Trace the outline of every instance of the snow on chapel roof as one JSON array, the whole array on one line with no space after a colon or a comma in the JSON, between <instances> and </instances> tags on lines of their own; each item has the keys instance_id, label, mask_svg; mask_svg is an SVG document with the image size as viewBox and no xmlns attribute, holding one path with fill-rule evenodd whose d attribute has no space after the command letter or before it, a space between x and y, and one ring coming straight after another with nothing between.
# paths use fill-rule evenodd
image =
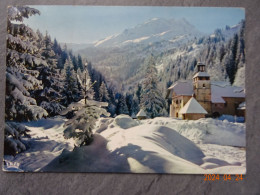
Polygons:
<instances>
[{"instance_id":1,"label":"snow on chapel roof","mask_svg":"<svg viewBox=\"0 0 260 195\"><path fill-rule=\"evenodd\" d=\"M245 97L245 93L243 88L241 87L231 86L229 82L221 81L211 81L211 102L214 103L225 103L225 99L224 101L223 97L230 97L243 98ZM192 83L191 81L179 81L175 83L170 87L168 89L167 97L172 97L172 95L173 91L174 91L176 95L192 96L193 92L193 88Z\"/></svg>"},{"instance_id":2,"label":"snow on chapel roof","mask_svg":"<svg viewBox=\"0 0 260 195\"><path fill-rule=\"evenodd\" d=\"M193 77L193 78L198 77L210 77L210 75L206 72L197 72Z\"/></svg>"},{"instance_id":3,"label":"snow on chapel roof","mask_svg":"<svg viewBox=\"0 0 260 195\"><path fill-rule=\"evenodd\" d=\"M201 114L207 114L207 111L198 103L196 99L192 97L179 112L181 114L187 114L191 113L196 114L196 113Z\"/></svg>"},{"instance_id":4,"label":"snow on chapel roof","mask_svg":"<svg viewBox=\"0 0 260 195\"><path fill-rule=\"evenodd\" d=\"M140 109L140 110L137 114L136 116L139 117L137 116L142 116L146 117L147 116L143 109Z\"/></svg>"},{"instance_id":5,"label":"snow on chapel roof","mask_svg":"<svg viewBox=\"0 0 260 195\"><path fill-rule=\"evenodd\" d=\"M183 95L192 96L194 92L193 93L193 89L192 82L190 81L179 81L175 83L175 84L168 88L168 90L171 90L170 94L169 94L171 98L172 94L172 90L173 91L177 94L175 95Z\"/></svg>"},{"instance_id":6,"label":"snow on chapel roof","mask_svg":"<svg viewBox=\"0 0 260 195\"><path fill-rule=\"evenodd\" d=\"M225 82L215 81L211 83L211 99L212 103L225 103L225 99L224 101L223 97L230 97L243 98L245 97L245 93L243 88L241 87L232 86L227 82Z\"/></svg>"}]
</instances>

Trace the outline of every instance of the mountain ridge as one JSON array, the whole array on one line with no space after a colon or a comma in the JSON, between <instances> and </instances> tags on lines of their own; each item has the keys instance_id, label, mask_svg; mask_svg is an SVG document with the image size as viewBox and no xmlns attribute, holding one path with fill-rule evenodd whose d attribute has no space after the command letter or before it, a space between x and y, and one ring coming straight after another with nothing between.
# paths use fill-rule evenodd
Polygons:
<instances>
[{"instance_id":1,"label":"mountain ridge","mask_svg":"<svg viewBox=\"0 0 260 195\"><path fill-rule=\"evenodd\" d=\"M169 19L157 18L153 18L141 24L139 24L132 28L126 29L121 33L109 36L96 42L94 42L93 46L98 47L118 47L133 43L140 43L147 44L161 41L174 39L174 38L185 34L192 37L201 36L205 34L198 30L185 19L184 18L180 19Z\"/></svg>"}]
</instances>

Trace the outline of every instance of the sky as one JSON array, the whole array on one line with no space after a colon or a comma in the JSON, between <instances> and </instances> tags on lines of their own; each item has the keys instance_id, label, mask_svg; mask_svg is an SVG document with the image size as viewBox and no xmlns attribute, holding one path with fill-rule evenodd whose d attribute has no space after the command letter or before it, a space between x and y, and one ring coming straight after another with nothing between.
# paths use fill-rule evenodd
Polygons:
<instances>
[{"instance_id":1,"label":"sky","mask_svg":"<svg viewBox=\"0 0 260 195\"><path fill-rule=\"evenodd\" d=\"M37 15L25 20L24 23L28 25L35 30L39 29L43 33L48 32L52 38L56 38L59 42L74 43L92 43L112 35L120 33L127 28L131 28L152 18L176 19L180 19L184 18L193 25L200 31L206 33L211 33L218 28L223 28L227 25L231 26L235 25L245 18L245 13L243 8L219 8L185 7L152 7L121 6L29 6L35 8L42 12L40 16Z\"/></svg>"}]
</instances>

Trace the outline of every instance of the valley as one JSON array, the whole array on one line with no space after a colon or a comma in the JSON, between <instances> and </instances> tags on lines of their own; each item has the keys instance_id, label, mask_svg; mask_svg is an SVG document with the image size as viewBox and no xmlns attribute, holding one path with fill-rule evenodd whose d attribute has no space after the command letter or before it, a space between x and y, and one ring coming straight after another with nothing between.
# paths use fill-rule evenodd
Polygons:
<instances>
[{"instance_id":1,"label":"valley","mask_svg":"<svg viewBox=\"0 0 260 195\"><path fill-rule=\"evenodd\" d=\"M141 82L144 77L147 59L152 55L155 59L156 67L158 71L158 77L162 93L165 94L167 88L172 83L180 79L191 79L197 62L201 61L205 63L208 71L212 76L213 80L231 81L231 84L244 86L244 68L245 64L244 49L244 23L243 21L236 25L231 27L228 26L224 29L217 29L211 34L200 33L195 27L188 23L185 19L181 20L168 20L156 18L148 21L133 28L124 30L122 33L110 36L99 41L95 42L83 49L77 49L69 44L67 46L77 54L79 54L91 62L93 66L103 74L109 87L116 89L120 92L127 93L134 93L137 85ZM228 74L229 65L236 70L232 75Z\"/></svg>"}]
</instances>

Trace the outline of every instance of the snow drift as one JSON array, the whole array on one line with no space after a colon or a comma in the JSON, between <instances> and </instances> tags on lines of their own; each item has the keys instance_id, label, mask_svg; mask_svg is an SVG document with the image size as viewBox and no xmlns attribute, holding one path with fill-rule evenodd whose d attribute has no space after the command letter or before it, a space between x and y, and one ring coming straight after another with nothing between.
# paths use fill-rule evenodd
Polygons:
<instances>
[{"instance_id":1,"label":"snow drift","mask_svg":"<svg viewBox=\"0 0 260 195\"><path fill-rule=\"evenodd\" d=\"M187 121L163 117L138 121L132 119L126 115L120 115L115 118L100 118L97 123L94 136L94 140L91 145L73 148L73 140L66 140L63 136L65 119L59 117L50 119L44 119L37 121L25 123L26 127L31 130L31 138L25 143L31 147L26 151L20 154L15 157L5 156L4 160L6 164L3 168L7 171L36 171L59 172L104 172L149 173L171 173L194 174L216 173L221 174L244 174L246 169L245 152L245 124L218 120L214 119L202 119L195 121Z\"/></svg>"},{"instance_id":2,"label":"snow drift","mask_svg":"<svg viewBox=\"0 0 260 195\"><path fill-rule=\"evenodd\" d=\"M114 125L118 126L123 129L127 129L138 125L140 124L135 120L133 120L130 116L126 115L121 115L117 116L114 120Z\"/></svg>"},{"instance_id":3,"label":"snow drift","mask_svg":"<svg viewBox=\"0 0 260 195\"><path fill-rule=\"evenodd\" d=\"M154 125L142 125L125 130L120 128L111 128L107 131L103 131L100 135L95 135L94 143L89 146L78 148L71 152L65 151L52 162L40 171L47 171L86 172L127 172L150 173L198 173L204 170L197 165L203 164L204 153L193 143L170 128ZM107 143L105 138L101 137L101 135L107 138Z\"/></svg>"},{"instance_id":4,"label":"snow drift","mask_svg":"<svg viewBox=\"0 0 260 195\"><path fill-rule=\"evenodd\" d=\"M245 124L243 123L233 123L226 120L222 121L210 118L195 120L196 121L188 120L183 120L167 118L159 117L154 120L152 119L146 121L146 123L166 126L175 130L180 134L196 143L212 144L216 144L226 146L230 146L245 147L246 143Z\"/></svg>"}]
</instances>

